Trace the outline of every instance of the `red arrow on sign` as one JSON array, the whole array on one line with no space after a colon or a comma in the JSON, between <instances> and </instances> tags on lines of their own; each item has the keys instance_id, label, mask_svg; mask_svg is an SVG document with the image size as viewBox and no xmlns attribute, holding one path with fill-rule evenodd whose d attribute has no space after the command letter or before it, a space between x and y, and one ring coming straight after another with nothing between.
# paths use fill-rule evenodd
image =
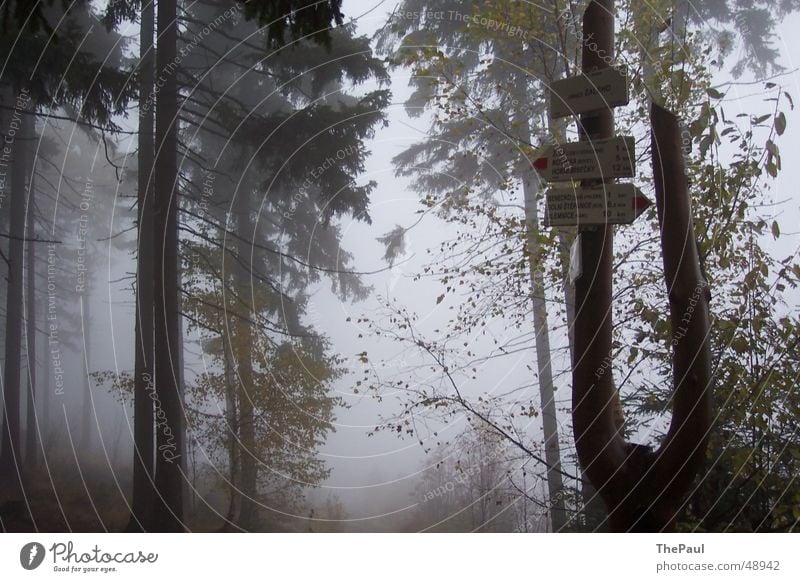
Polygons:
<instances>
[{"instance_id":1,"label":"red arrow on sign","mask_svg":"<svg viewBox=\"0 0 800 582\"><path fill-rule=\"evenodd\" d=\"M652 204L651 201L641 194L638 194L632 198L632 208L634 209L636 218L639 216Z\"/></svg>"}]
</instances>

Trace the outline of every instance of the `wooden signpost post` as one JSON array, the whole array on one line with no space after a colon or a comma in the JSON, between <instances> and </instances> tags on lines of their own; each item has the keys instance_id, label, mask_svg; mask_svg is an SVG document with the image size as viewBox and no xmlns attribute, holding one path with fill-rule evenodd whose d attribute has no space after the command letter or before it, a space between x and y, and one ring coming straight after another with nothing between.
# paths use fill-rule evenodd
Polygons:
<instances>
[{"instance_id":1,"label":"wooden signpost post","mask_svg":"<svg viewBox=\"0 0 800 582\"><path fill-rule=\"evenodd\" d=\"M709 297L695 243L688 186L677 117L653 103L651 112L654 179L666 284L669 291L670 315L674 331L690 308L693 314L687 335L673 345L673 411L669 430L658 450L625 441L619 396L613 373L598 373L612 360L612 297L614 224L630 224L651 204L633 184L616 184L613 179L635 176L634 140L630 137L614 137L614 107L628 102L626 75L608 67L607 59L614 54L614 0L591 0L584 13L582 34L593 43L582 45L582 75L551 85L551 117L556 118L580 113L580 142L550 148L532 164L545 180L553 182L580 182L579 186L550 188L546 193L545 226L580 226L570 260L570 279L575 285L575 314L573 323L572 418L576 449L584 477L593 485L608 510L608 523L613 531L674 531L675 521L703 461L712 420L708 301Z\"/></svg>"}]
</instances>

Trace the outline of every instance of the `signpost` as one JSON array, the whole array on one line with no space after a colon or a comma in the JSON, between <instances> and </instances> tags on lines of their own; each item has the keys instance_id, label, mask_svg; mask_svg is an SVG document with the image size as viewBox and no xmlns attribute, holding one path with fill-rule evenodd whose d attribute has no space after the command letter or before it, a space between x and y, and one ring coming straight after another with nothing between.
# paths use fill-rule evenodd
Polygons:
<instances>
[{"instance_id":1,"label":"signpost","mask_svg":"<svg viewBox=\"0 0 800 582\"><path fill-rule=\"evenodd\" d=\"M554 82L550 88L550 114L552 119L624 105L629 102L627 70L611 67Z\"/></svg>"},{"instance_id":2,"label":"signpost","mask_svg":"<svg viewBox=\"0 0 800 582\"><path fill-rule=\"evenodd\" d=\"M635 141L633 137L626 136L600 140L569 143L562 146L551 146L543 156L534 161L533 166L546 181L563 181L589 179L629 178L635 176Z\"/></svg>"},{"instance_id":3,"label":"signpost","mask_svg":"<svg viewBox=\"0 0 800 582\"><path fill-rule=\"evenodd\" d=\"M651 202L632 184L607 184L599 187L589 188L551 188L546 191L545 226L568 226L610 224L630 224L650 206Z\"/></svg>"}]
</instances>

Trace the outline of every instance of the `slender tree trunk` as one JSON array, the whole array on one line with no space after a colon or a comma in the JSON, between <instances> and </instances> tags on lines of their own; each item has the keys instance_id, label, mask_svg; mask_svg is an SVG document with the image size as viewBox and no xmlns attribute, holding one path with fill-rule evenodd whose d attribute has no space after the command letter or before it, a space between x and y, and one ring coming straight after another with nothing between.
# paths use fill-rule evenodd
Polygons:
<instances>
[{"instance_id":1,"label":"slender tree trunk","mask_svg":"<svg viewBox=\"0 0 800 582\"><path fill-rule=\"evenodd\" d=\"M20 107L18 102L17 108L9 115L10 123L18 127L16 137L11 145L13 163L11 171L10 232L8 263L8 276L5 341L5 368L3 372L3 397L4 427L0 449L0 508L8 501L20 501L23 497L20 421L21 363L21 345L24 273L23 269L26 190L26 181L28 170L27 152L29 145L25 140L31 133L32 116L24 114L28 111L26 102L25 107Z\"/></svg>"},{"instance_id":2,"label":"slender tree trunk","mask_svg":"<svg viewBox=\"0 0 800 582\"><path fill-rule=\"evenodd\" d=\"M38 435L40 428L37 416L36 403L36 332L35 269L36 254L35 250L35 203L35 162L31 160L30 184L28 190L26 238L28 237L26 259L27 264L26 315L26 333L28 385L27 396L26 443L26 471L31 472L37 468L38 460ZM33 151L33 143L29 150Z\"/></svg>"},{"instance_id":3,"label":"slender tree trunk","mask_svg":"<svg viewBox=\"0 0 800 582\"><path fill-rule=\"evenodd\" d=\"M561 464L561 456L557 414L555 402L552 369L552 361L544 280L542 269L543 260L539 238L539 221L537 195L541 187L541 183L529 162L521 166L523 194L526 224L526 243L530 280L538 380L542 413L542 418L549 503L549 513L552 532L563 531L567 523ZM516 95L519 102L526 103L530 99L526 75L521 75L516 87ZM516 117L525 141L530 140L533 133L530 120L526 115Z\"/></svg>"},{"instance_id":4,"label":"slender tree trunk","mask_svg":"<svg viewBox=\"0 0 800 582\"><path fill-rule=\"evenodd\" d=\"M233 257L234 289L238 296L234 312L244 315L231 322L234 332L229 337L234 343L232 351L236 359L239 413L241 480L240 486L241 496L238 526L247 531L251 530L256 523L257 504L255 503L257 474L257 454L255 448L253 393L253 374L251 314L253 310L253 296L251 292L252 246L251 240L254 235L248 192L245 188L238 193L235 201L238 238L234 239L232 246L237 257Z\"/></svg>"},{"instance_id":5,"label":"slender tree trunk","mask_svg":"<svg viewBox=\"0 0 800 582\"><path fill-rule=\"evenodd\" d=\"M41 347L42 359L39 378L43 378L43 388L40 392L40 398L42 405L42 411L39 425L41 441L42 453L46 456L51 440L51 402L52 398L51 391L51 379L53 375L51 372L48 349L48 336L46 331L42 336L42 343ZM43 319L46 319L45 310L47 309L43 305Z\"/></svg>"},{"instance_id":6,"label":"slender tree trunk","mask_svg":"<svg viewBox=\"0 0 800 582\"><path fill-rule=\"evenodd\" d=\"M230 497L226 520L221 531L231 531L231 526L236 522L238 513L239 503L239 428L237 406L237 386L232 364L234 356L230 353L230 346L223 346L225 357L225 386L226 414L228 437L229 471L229 481Z\"/></svg>"},{"instance_id":7,"label":"slender tree trunk","mask_svg":"<svg viewBox=\"0 0 800 582\"><path fill-rule=\"evenodd\" d=\"M563 530L567 522L561 469L560 446L552 371L547 309L545 295L544 277L540 267L540 250L538 224L538 212L536 196L538 189L533 177L529 175L523 181L523 188L527 229L527 243L532 293L532 306L540 397L541 401L545 451L545 459L547 463L547 480L552 531L557 532Z\"/></svg>"},{"instance_id":8,"label":"slender tree trunk","mask_svg":"<svg viewBox=\"0 0 800 582\"><path fill-rule=\"evenodd\" d=\"M90 455L91 444L92 424L95 421L93 407L93 400L91 392L91 324L91 279L87 276L84 290L81 294L84 355L84 371L82 397L80 434L78 450L85 455ZM88 259L88 240L86 250Z\"/></svg>"},{"instance_id":9,"label":"slender tree trunk","mask_svg":"<svg viewBox=\"0 0 800 582\"><path fill-rule=\"evenodd\" d=\"M155 333L155 386L158 399L155 409L157 446L155 480L160 502L156 517L155 530L167 532L183 531L183 491L185 480L182 456L184 435L181 379L182 355L180 351L178 232L178 179L177 166L178 94L175 62L178 33L176 0L161 0L158 4L157 22L158 26L156 62L160 88L156 103L156 153L155 157L154 244L153 276L155 291L154 311Z\"/></svg>"},{"instance_id":10,"label":"slender tree trunk","mask_svg":"<svg viewBox=\"0 0 800 582\"><path fill-rule=\"evenodd\" d=\"M134 446L133 457L131 518L126 531L147 531L153 528L155 496L153 487L155 455L154 416L153 398L155 394L154 375L153 322L154 304L153 273L154 236L153 223L153 177L155 117L150 99L154 86L154 46L155 10L153 2L145 2L142 6L140 33L138 167L137 183L138 193L138 231L135 340L134 399Z\"/></svg>"}]
</instances>

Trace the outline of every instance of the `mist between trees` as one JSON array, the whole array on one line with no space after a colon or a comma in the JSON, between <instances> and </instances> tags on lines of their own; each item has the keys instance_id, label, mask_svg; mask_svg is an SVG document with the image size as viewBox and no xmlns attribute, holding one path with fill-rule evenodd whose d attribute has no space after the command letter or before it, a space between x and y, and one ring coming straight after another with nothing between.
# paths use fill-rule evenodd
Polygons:
<instances>
[{"instance_id":1,"label":"mist between trees","mask_svg":"<svg viewBox=\"0 0 800 582\"><path fill-rule=\"evenodd\" d=\"M0 455L0 527L4 531L468 531L472 532L681 531L795 531L799 519L798 256L796 196L784 188L797 170L781 151L793 151L793 80L775 36L800 3L576 1L558 2L403 0L396 7L346 0L241 3L114 0L109 3L11 3L0 14L4 67L0 73L0 241L3 398ZM608 132L635 140L635 185L655 203L628 226L544 227L547 183L533 167L545 153L571 173L563 145ZM553 120L548 109L551 84L587 70L591 63L626 70L631 101L626 105ZM684 416L695 429L707 420L686 412L688 378L698 378L697 358L710 374L695 400L710 416L692 441L669 423ZM594 282L607 277L611 304L593 302ZM604 19L615 27L610 44L590 29ZM587 449L608 441L614 454L587 459ZM663 460L691 457L691 475ZM681 486L660 486L650 473L676 477ZM596 467L615 465L617 481ZM596 265L577 259L606 253ZM630 495L613 495L612 486L629 487Z\"/></svg>"}]
</instances>

